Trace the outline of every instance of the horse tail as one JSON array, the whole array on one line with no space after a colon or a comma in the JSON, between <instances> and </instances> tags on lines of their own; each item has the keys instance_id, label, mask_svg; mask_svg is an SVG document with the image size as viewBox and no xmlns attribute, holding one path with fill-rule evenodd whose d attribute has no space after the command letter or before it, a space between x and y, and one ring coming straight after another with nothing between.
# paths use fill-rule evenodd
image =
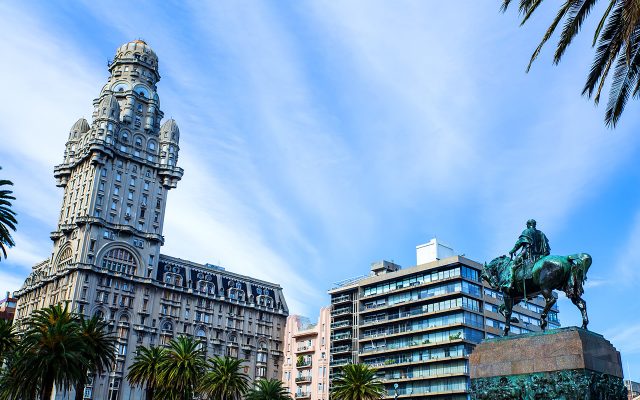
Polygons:
<instances>
[{"instance_id":1,"label":"horse tail","mask_svg":"<svg viewBox=\"0 0 640 400\"><path fill-rule=\"evenodd\" d=\"M587 272L592 263L592 259L590 255L586 253L581 253L577 254L574 254L567 257L570 265L570 277L566 293L576 297L581 296L584 292L584 284L587 279Z\"/></svg>"}]
</instances>

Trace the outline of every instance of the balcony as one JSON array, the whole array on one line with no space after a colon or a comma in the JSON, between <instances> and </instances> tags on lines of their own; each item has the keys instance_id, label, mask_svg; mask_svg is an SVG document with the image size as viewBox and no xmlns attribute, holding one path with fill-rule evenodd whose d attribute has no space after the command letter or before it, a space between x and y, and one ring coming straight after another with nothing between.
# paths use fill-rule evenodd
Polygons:
<instances>
[{"instance_id":1,"label":"balcony","mask_svg":"<svg viewBox=\"0 0 640 400\"><path fill-rule=\"evenodd\" d=\"M344 359L334 360L330 362L330 366L334 367L346 365L352 362L352 360L348 358L346 358Z\"/></svg>"},{"instance_id":2,"label":"balcony","mask_svg":"<svg viewBox=\"0 0 640 400\"><path fill-rule=\"evenodd\" d=\"M345 332L347 333L336 334L331 336L331 340L334 341L345 340L353 338L351 332Z\"/></svg>"},{"instance_id":3,"label":"balcony","mask_svg":"<svg viewBox=\"0 0 640 400\"><path fill-rule=\"evenodd\" d=\"M342 307L344 308L336 309L331 311L331 315L334 316L344 315L352 313L351 307Z\"/></svg>"},{"instance_id":4,"label":"balcony","mask_svg":"<svg viewBox=\"0 0 640 400\"><path fill-rule=\"evenodd\" d=\"M344 320L344 321L335 322L331 323L331 328L334 329L340 328L343 327L348 327L352 325L352 321L348 320Z\"/></svg>"},{"instance_id":5,"label":"balcony","mask_svg":"<svg viewBox=\"0 0 640 400\"><path fill-rule=\"evenodd\" d=\"M312 360L310 359L306 360L298 360L296 363L296 367L299 368L310 368L312 365Z\"/></svg>"},{"instance_id":6,"label":"balcony","mask_svg":"<svg viewBox=\"0 0 640 400\"><path fill-rule=\"evenodd\" d=\"M307 346L300 346L296 349L295 353L299 353L314 352L315 350L315 346L313 345L309 345Z\"/></svg>"},{"instance_id":7,"label":"balcony","mask_svg":"<svg viewBox=\"0 0 640 400\"><path fill-rule=\"evenodd\" d=\"M331 349L331 352L335 354L340 353L352 352L352 347L349 345L343 345L341 346L336 346Z\"/></svg>"},{"instance_id":8,"label":"balcony","mask_svg":"<svg viewBox=\"0 0 640 400\"><path fill-rule=\"evenodd\" d=\"M353 301L352 300L350 295L342 295L337 297L336 297L331 300L331 304L337 304L347 302Z\"/></svg>"},{"instance_id":9,"label":"balcony","mask_svg":"<svg viewBox=\"0 0 640 400\"><path fill-rule=\"evenodd\" d=\"M311 397L311 392L299 392L295 394L295 398L298 399L307 399Z\"/></svg>"},{"instance_id":10,"label":"balcony","mask_svg":"<svg viewBox=\"0 0 640 400\"><path fill-rule=\"evenodd\" d=\"M295 378L295 382L298 383L310 383L312 379L312 377L310 376L299 376Z\"/></svg>"}]
</instances>

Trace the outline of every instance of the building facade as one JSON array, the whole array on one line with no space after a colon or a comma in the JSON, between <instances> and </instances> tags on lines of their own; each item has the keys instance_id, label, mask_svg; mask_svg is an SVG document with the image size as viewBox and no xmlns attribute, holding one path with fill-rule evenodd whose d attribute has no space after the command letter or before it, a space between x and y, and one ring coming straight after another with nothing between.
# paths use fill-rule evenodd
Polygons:
<instances>
[{"instance_id":1,"label":"building facade","mask_svg":"<svg viewBox=\"0 0 640 400\"><path fill-rule=\"evenodd\" d=\"M284 384L295 399L322 400L329 400L329 362L330 326L331 320L330 307L322 307L316 324L311 324L308 319L297 315L288 316L285 331L284 360L282 380Z\"/></svg>"},{"instance_id":2,"label":"building facade","mask_svg":"<svg viewBox=\"0 0 640 400\"><path fill-rule=\"evenodd\" d=\"M210 264L203 265L159 254L163 241L163 224L168 192L176 187L184 172L178 164L180 133L176 121L170 119L164 122L157 91L159 78L157 55L144 41L138 40L121 45L109 66L110 76L95 101L91 124L82 117L72 126L65 149L63 163L53 168L57 184L65 190L57 228L51 235L53 246L50 258L36 265L21 289L15 293L17 300L16 319L19 323L37 309L68 301L74 310L87 316L98 315L107 320L118 338L117 361L110 373L95 378L85 392L85 398L117 400L141 397L141 391L130 387L124 378L137 346L162 345L178 335L196 336L206 345L207 355L227 355L246 359L245 370L251 378L277 378L281 376L283 334L288 309L280 286L230 272ZM57 398L65 398L72 394L58 393Z\"/></svg>"},{"instance_id":3,"label":"building facade","mask_svg":"<svg viewBox=\"0 0 640 400\"><path fill-rule=\"evenodd\" d=\"M475 344L486 337L501 334L500 325L505 319L495 313L499 299L498 294L483 286L480 276L482 265L461 256L450 256L448 246L438 250L438 243L431 241L433 246L417 246L417 258L422 264L404 269L396 264L385 261L373 263L369 275L341 282L329 291L332 308L331 312L330 377L334 376L342 365L350 363L363 363L378 369L378 375L385 385L388 398L451 400L468 399L470 386L468 358ZM535 300L522 307L514 308L521 321L512 325L512 334L539 330L539 315L541 300ZM557 327L557 307L550 314L550 328Z\"/></svg>"},{"instance_id":4,"label":"building facade","mask_svg":"<svg viewBox=\"0 0 640 400\"><path fill-rule=\"evenodd\" d=\"M17 302L16 298L12 297L10 292L6 292L6 297L0 301L0 319L8 321L13 321L15 313Z\"/></svg>"}]
</instances>

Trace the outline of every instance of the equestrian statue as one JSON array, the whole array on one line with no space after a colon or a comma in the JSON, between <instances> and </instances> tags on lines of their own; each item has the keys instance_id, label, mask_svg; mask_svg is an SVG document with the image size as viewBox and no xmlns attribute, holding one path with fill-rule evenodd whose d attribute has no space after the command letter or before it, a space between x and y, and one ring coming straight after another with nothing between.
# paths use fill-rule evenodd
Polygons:
<instances>
[{"instance_id":1,"label":"equestrian statue","mask_svg":"<svg viewBox=\"0 0 640 400\"><path fill-rule=\"evenodd\" d=\"M522 301L542 295L546 303L541 316L541 330L545 330L547 326L547 315L556 300L552 293L554 289L563 291L566 295L581 312L583 321L582 328L587 330L588 320L586 303L582 298L587 272L592 262L591 256L585 252L566 256L551 255L549 243L545 234L536 228L536 220L530 219L527 223L527 227L522 233L508 256L504 255L496 258L484 266L481 276L493 289L502 293L503 297L503 303L500 307L499 311L505 318L504 336L508 335L511 323L519 321L511 316L513 307Z\"/></svg>"}]
</instances>

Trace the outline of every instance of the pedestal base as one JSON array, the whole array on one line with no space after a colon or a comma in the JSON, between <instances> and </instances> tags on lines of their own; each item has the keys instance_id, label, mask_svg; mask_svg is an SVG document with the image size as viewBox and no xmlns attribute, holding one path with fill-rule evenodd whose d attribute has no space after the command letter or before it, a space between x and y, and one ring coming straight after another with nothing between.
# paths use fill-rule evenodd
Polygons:
<instances>
[{"instance_id":1,"label":"pedestal base","mask_svg":"<svg viewBox=\"0 0 640 400\"><path fill-rule=\"evenodd\" d=\"M510 400L514 399L557 400L627 400L626 389L623 383L620 355L612 345L600 335L579 328L571 327L535 333L485 340L475 348L470 357L470 370L472 390L472 398L479 400Z\"/></svg>"}]
</instances>

